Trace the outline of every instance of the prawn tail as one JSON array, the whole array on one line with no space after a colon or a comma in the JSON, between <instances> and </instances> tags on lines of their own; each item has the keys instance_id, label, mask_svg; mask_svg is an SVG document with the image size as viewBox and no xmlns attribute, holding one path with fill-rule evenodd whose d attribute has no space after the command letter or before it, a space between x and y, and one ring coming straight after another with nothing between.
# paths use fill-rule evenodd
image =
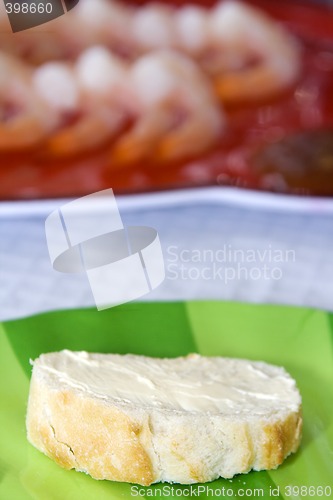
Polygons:
<instances>
[{"instance_id":1,"label":"prawn tail","mask_svg":"<svg viewBox=\"0 0 333 500\"><path fill-rule=\"evenodd\" d=\"M170 127L172 119L172 108L162 105L146 111L146 113L139 117L131 130L122 136L116 143L111 153L112 161L120 165L125 165L146 160L153 156L158 143L167 132Z\"/></svg>"},{"instance_id":2,"label":"prawn tail","mask_svg":"<svg viewBox=\"0 0 333 500\"><path fill-rule=\"evenodd\" d=\"M189 118L182 126L166 134L159 144L157 150L157 159L162 162L176 160L182 160L205 153L217 144L225 125L224 114L215 110L211 110L204 113L197 112L198 114Z\"/></svg>"},{"instance_id":3,"label":"prawn tail","mask_svg":"<svg viewBox=\"0 0 333 500\"><path fill-rule=\"evenodd\" d=\"M259 65L255 68L251 68L239 72L217 75L214 80L214 87L215 93L220 101L227 105L246 102L259 102L280 95L293 87L297 79L298 72L293 72L289 71L288 78L285 77L285 73L280 71L279 66L273 64L267 65Z\"/></svg>"},{"instance_id":4,"label":"prawn tail","mask_svg":"<svg viewBox=\"0 0 333 500\"><path fill-rule=\"evenodd\" d=\"M100 117L88 115L88 116L82 118L76 123L61 130L51 136L47 143L47 150L52 154L59 156L69 156L91 151L100 147L112 140L117 131L120 126L120 123L111 125Z\"/></svg>"},{"instance_id":5,"label":"prawn tail","mask_svg":"<svg viewBox=\"0 0 333 500\"><path fill-rule=\"evenodd\" d=\"M126 135L122 137L116 142L115 146L111 149L110 158L111 163L121 166L129 165L135 163L148 159L154 146L153 141L148 139L142 140L144 139L139 140L130 134L126 134Z\"/></svg>"},{"instance_id":6,"label":"prawn tail","mask_svg":"<svg viewBox=\"0 0 333 500\"><path fill-rule=\"evenodd\" d=\"M19 151L33 148L37 146L45 140L47 132L39 121L34 119L19 119L9 124L0 124L0 152Z\"/></svg>"}]
</instances>

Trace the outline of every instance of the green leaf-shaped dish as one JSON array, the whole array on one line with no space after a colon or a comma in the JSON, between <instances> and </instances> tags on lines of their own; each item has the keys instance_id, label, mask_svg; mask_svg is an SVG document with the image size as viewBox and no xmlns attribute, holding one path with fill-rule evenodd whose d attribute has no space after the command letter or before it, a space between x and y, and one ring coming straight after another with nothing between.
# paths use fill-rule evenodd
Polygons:
<instances>
[{"instance_id":1,"label":"green leaf-shaped dish","mask_svg":"<svg viewBox=\"0 0 333 500\"><path fill-rule=\"evenodd\" d=\"M54 312L0 324L0 500L71 500L110 499L193 496L200 491L200 498L221 497L254 496L264 498L333 498L333 324L331 316L327 312L291 307L216 302L158 303L133 303L100 312L90 309ZM237 476L232 480L221 479L205 485L188 486L160 484L145 488L128 484L94 480L82 473L64 470L33 448L26 440L25 415L31 369L29 361L43 352L59 350L64 348L100 352L135 353L156 356L175 356L196 352L206 355L220 355L261 360L284 366L296 380L303 396L304 430L301 448L296 454L288 458L277 470L251 473Z\"/></svg>"}]
</instances>

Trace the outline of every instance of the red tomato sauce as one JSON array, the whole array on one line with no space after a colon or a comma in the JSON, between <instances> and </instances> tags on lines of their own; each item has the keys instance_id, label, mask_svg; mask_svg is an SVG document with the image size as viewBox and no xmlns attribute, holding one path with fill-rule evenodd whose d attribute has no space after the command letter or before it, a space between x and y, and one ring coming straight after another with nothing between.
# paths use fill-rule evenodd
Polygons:
<instances>
[{"instance_id":1,"label":"red tomato sauce","mask_svg":"<svg viewBox=\"0 0 333 500\"><path fill-rule=\"evenodd\" d=\"M268 102L241 105L226 110L228 119L228 126L216 147L206 155L183 162L160 164L154 161L122 167L114 165L110 159L110 146L82 156L65 160L45 155L42 148L23 153L0 154L0 199L19 199L78 196L110 187L118 194L211 185L228 185L253 189L302 194L333 195L333 148L328 147L330 134L333 142L333 9L312 4L277 0L256 0L250 2L266 11L281 22L299 39L303 49L303 70L295 87ZM297 159L300 152L293 151L297 158L291 165L287 176L281 168L278 147L272 156L265 153L265 149L300 132L308 131L303 141L310 145L312 130L324 130L325 141L315 141L319 156L324 155L323 168L316 170L316 162L306 165ZM302 144L302 140L296 140L297 147ZM215 2L196 2L207 5ZM316 157L317 151L311 156Z\"/></svg>"}]
</instances>

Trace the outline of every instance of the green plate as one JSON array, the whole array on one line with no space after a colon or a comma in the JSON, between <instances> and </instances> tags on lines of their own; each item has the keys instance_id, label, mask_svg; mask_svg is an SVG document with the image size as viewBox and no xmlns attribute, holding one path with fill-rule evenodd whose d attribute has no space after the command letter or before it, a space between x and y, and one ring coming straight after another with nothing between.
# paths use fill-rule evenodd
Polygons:
<instances>
[{"instance_id":1,"label":"green plate","mask_svg":"<svg viewBox=\"0 0 333 500\"><path fill-rule=\"evenodd\" d=\"M305 498L333 498L333 320L331 315L322 311L300 308L215 302L189 302L185 303L133 303L100 312L90 309L54 312L0 324L0 500L42 499L49 500L73 500L141 498L176 498L188 496L204 498L218 497ZM232 480L221 479L205 485L188 486L160 484L144 488L128 484L94 480L85 474L62 469L27 443L25 431L25 415L31 369L28 361L43 352L59 350L63 348L101 352L136 353L154 356L175 356L195 352L205 355L219 355L262 360L284 366L296 380L303 396L304 418L304 433L300 450L284 462L277 470L257 472L237 476Z\"/></svg>"}]
</instances>

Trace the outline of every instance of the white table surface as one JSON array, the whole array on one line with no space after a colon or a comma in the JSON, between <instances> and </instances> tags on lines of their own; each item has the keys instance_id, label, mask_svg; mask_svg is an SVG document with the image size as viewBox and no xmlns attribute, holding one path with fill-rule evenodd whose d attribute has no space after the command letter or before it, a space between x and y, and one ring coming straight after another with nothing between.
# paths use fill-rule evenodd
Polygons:
<instances>
[{"instance_id":1,"label":"white table surface","mask_svg":"<svg viewBox=\"0 0 333 500\"><path fill-rule=\"evenodd\" d=\"M277 303L299 305L333 310L333 200L307 200L217 188L116 198L125 225L145 225L154 227L159 232L166 268L166 279L159 287L140 300L171 300L214 299L263 303ZM65 199L38 202L0 203L0 320L6 320L50 310L83 307L94 305L93 297L85 274L64 274L54 271L49 260L44 229L45 220L51 211L63 204ZM284 258L282 262L274 261L279 254ZM213 277L214 268L222 270ZM225 279L226 267L231 279ZM266 275L262 269L266 264Z\"/></svg>"}]
</instances>

